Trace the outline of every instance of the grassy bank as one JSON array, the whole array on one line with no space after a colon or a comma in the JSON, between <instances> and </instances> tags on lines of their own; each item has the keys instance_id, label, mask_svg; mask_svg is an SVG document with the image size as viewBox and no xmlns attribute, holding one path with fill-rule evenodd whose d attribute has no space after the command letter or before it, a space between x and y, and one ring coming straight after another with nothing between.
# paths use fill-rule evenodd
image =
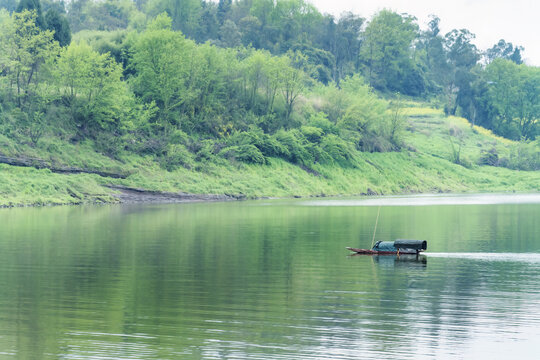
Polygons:
<instances>
[{"instance_id":1,"label":"grassy bank","mask_svg":"<svg viewBox=\"0 0 540 360\"><path fill-rule=\"evenodd\" d=\"M15 143L6 137L0 138L0 151L6 156L39 158L57 166L75 166L81 168L129 174L126 179L115 179L92 174L58 174L45 169L0 164L0 206L96 203L115 202L114 191L106 185L121 185L152 190L201 194L242 194L249 198L264 197L323 196L342 195L459 192L540 192L540 172L512 170L501 166L478 165L490 154L507 163L520 160L520 144L500 138L481 128L472 128L463 118L443 116L440 110L413 106L403 110L407 118L404 140L406 150L399 152L375 153L358 152L354 167L315 164L309 169L292 164L282 159L272 158L267 165L257 165L223 159L197 162L189 169L182 167L173 171L167 171L152 157L145 157L129 154L113 159L95 152L90 143L72 145L57 138L45 138L36 146ZM538 156L538 145L528 148L528 157Z\"/></svg>"}]
</instances>

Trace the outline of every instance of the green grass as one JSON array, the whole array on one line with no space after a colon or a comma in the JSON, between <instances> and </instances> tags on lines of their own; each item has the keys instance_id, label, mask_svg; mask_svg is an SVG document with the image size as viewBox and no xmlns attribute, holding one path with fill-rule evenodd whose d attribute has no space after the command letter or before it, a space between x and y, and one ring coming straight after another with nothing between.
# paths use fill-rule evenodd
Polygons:
<instances>
[{"instance_id":1,"label":"green grass","mask_svg":"<svg viewBox=\"0 0 540 360\"><path fill-rule=\"evenodd\" d=\"M464 119L456 117L445 117L440 110L418 106L403 109L407 119L407 128L404 138L407 150L390 153L358 153L357 167L353 168L315 165L312 173L281 159L271 159L269 165L250 165L222 160L214 162L196 163L193 169L180 168L171 172L165 170L151 157L142 157L131 154L115 160L94 151L91 142L76 145L54 138L43 138L36 147L17 143L0 134L0 153L9 156L26 156L44 159L58 166L71 166L113 172L132 173L127 179L112 179L89 174L56 174L48 170L0 165L0 206L92 203L97 202L114 202L113 191L104 185L115 184L162 191L180 191L198 194L243 194L249 198L270 197L357 195L372 192L385 194L459 192L540 192L540 172L510 170L505 168L475 165L483 152L495 148L502 157L516 144L509 140L503 139L482 128L473 128ZM461 141L461 155L463 166L452 162L452 140L455 147Z\"/></svg>"}]
</instances>

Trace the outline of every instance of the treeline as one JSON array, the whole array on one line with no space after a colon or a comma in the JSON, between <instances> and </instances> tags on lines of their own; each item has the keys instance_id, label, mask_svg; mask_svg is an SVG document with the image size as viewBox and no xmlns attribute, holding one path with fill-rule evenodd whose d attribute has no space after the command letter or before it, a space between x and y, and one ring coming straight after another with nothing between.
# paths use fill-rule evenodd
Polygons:
<instances>
[{"instance_id":1,"label":"treeline","mask_svg":"<svg viewBox=\"0 0 540 360\"><path fill-rule=\"evenodd\" d=\"M355 166L355 148L364 151L387 151L400 149L402 123L387 102L378 98L359 76L344 78L339 88L334 84L324 85L311 78L302 68L307 58L300 52L290 52L282 56L271 55L268 51L249 48L223 48L186 39L181 32L172 30L172 20L167 14L157 15L142 32L106 33L106 44L119 43L122 49L119 62L110 53L96 51L104 44L95 39L75 41L63 47L54 39L54 31L41 29L38 24L36 11L23 10L10 15L6 12L0 13L1 132L36 147L46 133L73 142L92 140L98 150L112 157L118 157L125 151L154 156L167 170L179 166L192 167L197 161L225 159L263 164L271 157L279 157L306 167L321 163Z\"/></svg>"},{"instance_id":2,"label":"treeline","mask_svg":"<svg viewBox=\"0 0 540 360\"><path fill-rule=\"evenodd\" d=\"M539 91L538 68L522 65L522 47L501 40L491 48L482 52L472 42L476 36L465 29L456 29L442 35L439 26L440 19L433 16L426 30L421 30L413 16L384 10L368 20L352 13L344 13L338 18L320 12L312 5L303 0L221 0L217 2L196 0L110 0L105 1L77 0L67 4L67 18L74 32L85 30L107 30L132 29L143 30L147 21L164 12L172 18L172 30L180 31L187 37L198 43L208 43L225 48L244 47L267 50L274 55L283 55L290 52L301 53L305 58L300 67L312 78L324 84L335 83L338 87L343 79L360 73L369 85L382 94L400 94L439 101L449 115L460 115L501 135L513 139L534 139L540 131L537 120ZM489 65L496 59L506 60L505 65ZM105 46L101 51L113 50ZM500 82L492 77L501 76ZM509 95L501 99L501 93ZM502 66L508 70L500 71Z\"/></svg>"},{"instance_id":3,"label":"treeline","mask_svg":"<svg viewBox=\"0 0 540 360\"><path fill-rule=\"evenodd\" d=\"M279 157L307 167L314 163L338 163L342 166L354 166L356 151L393 151L402 148L403 119L400 114L397 94L430 100L443 106L448 114L462 114L472 122L514 139L534 139L539 131L539 69L521 64L521 47L502 41L483 54L471 43L475 36L466 30L454 30L443 36L439 30L439 19L433 18L425 32L420 30L414 17L383 10L368 21L349 12L338 18L322 14L303 0L269 0L202 2L198 0L160 0L138 1L124 0L55 2L34 0L0 0L5 9L0 14L0 132L37 146L46 133L74 142L92 140L98 150L114 158L124 151L155 156L166 169L193 165L199 160L225 159L265 164L269 157ZM374 90L393 101L382 100Z\"/></svg>"}]
</instances>

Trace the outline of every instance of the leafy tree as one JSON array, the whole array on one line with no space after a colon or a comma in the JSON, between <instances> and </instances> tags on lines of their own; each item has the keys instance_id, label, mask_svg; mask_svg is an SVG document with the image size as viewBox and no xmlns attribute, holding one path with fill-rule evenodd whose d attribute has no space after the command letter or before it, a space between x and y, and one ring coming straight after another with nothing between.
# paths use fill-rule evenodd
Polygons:
<instances>
[{"instance_id":1,"label":"leafy tree","mask_svg":"<svg viewBox=\"0 0 540 360\"><path fill-rule=\"evenodd\" d=\"M246 46L251 46L255 48L262 48L261 39L261 35L262 23L258 18L254 16L249 15L242 18L238 23L239 30L242 35L242 43Z\"/></svg>"},{"instance_id":2,"label":"leafy tree","mask_svg":"<svg viewBox=\"0 0 540 360\"><path fill-rule=\"evenodd\" d=\"M73 121L79 129L82 135L95 135L99 132L106 130L113 132L129 128L128 116L131 108L134 104L126 83L122 81L122 67L107 54L99 54L84 42L77 43L75 42L63 49L56 63L56 75L58 90L64 103L70 109Z\"/></svg>"},{"instance_id":3,"label":"leafy tree","mask_svg":"<svg viewBox=\"0 0 540 360\"><path fill-rule=\"evenodd\" d=\"M491 48L486 51L485 55L487 64L498 58L506 59L512 61L518 65L523 63L521 53L525 49L521 46L515 46L511 43L507 43L503 38Z\"/></svg>"},{"instance_id":4,"label":"leafy tree","mask_svg":"<svg viewBox=\"0 0 540 360\"><path fill-rule=\"evenodd\" d=\"M385 90L412 95L420 95L423 91L423 78L412 59L411 52L412 42L416 38L418 29L413 16L401 15L388 10L382 10L372 18L364 32L364 43L360 53L360 57L365 67L365 74L370 85L379 90Z\"/></svg>"},{"instance_id":5,"label":"leafy tree","mask_svg":"<svg viewBox=\"0 0 540 360\"><path fill-rule=\"evenodd\" d=\"M341 85L344 109L337 120L337 125L345 131L346 138L353 139L359 148L363 148L368 133L375 131L379 124L383 122L387 106L386 102L379 99L377 97L365 83L363 79L357 76L343 80Z\"/></svg>"},{"instance_id":6,"label":"leafy tree","mask_svg":"<svg viewBox=\"0 0 540 360\"><path fill-rule=\"evenodd\" d=\"M155 18L148 26L147 30L138 37L133 47L133 54L132 63L136 75L133 80L134 92L146 103L154 102L160 108L159 117L163 122L177 123L178 119L174 114L190 94L186 92L186 83L188 76L189 64L187 60L193 52L193 45L179 33L172 31L172 19L163 13Z\"/></svg>"},{"instance_id":7,"label":"leafy tree","mask_svg":"<svg viewBox=\"0 0 540 360\"><path fill-rule=\"evenodd\" d=\"M149 0L146 6L147 14L153 17L164 12L166 12L171 19L172 29L182 31L186 36L194 37L199 31L201 12L202 7L200 0Z\"/></svg>"},{"instance_id":8,"label":"leafy tree","mask_svg":"<svg viewBox=\"0 0 540 360\"><path fill-rule=\"evenodd\" d=\"M232 0L219 0L218 3L217 12L217 16L218 24L222 26L225 22L227 20L229 20L229 18L232 6Z\"/></svg>"},{"instance_id":9,"label":"leafy tree","mask_svg":"<svg viewBox=\"0 0 540 360\"><path fill-rule=\"evenodd\" d=\"M51 8L46 12L45 17L46 22L48 30L54 31L54 40L58 41L59 45L63 47L67 45L71 42L71 33L70 29L69 24L65 16L59 14L56 10Z\"/></svg>"},{"instance_id":10,"label":"leafy tree","mask_svg":"<svg viewBox=\"0 0 540 360\"><path fill-rule=\"evenodd\" d=\"M10 13L16 10L18 4L17 0L0 0L0 9L3 8L7 10Z\"/></svg>"},{"instance_id":11,"label":"leafy tree","mask_svg":"<svg viewBox=\"0 0 540 360\"><path fill-rule=\"evenodd\" d=\"M58 52L58 45L53 39L53 33L48 30L43 31L36 24L37 15L35 11L24 10L19 13L13 13L11 17L4 19L1 24L0 39L1 54L0 59L0 68L8 80L7 86L10 96L15 98L16 103L21 108L34 102L34 96L40 96L39 89L41 77L46 74L42 66L49 60L55 57Z\"/></svg>"},{"instance_id":12,"label":"leafy tree","mask_svg":"<svg viewBox=\"0 0 540 360\"><path fill-rule=\"evenodd\" d=\"M20 13L26 10L31 11L35 11L36 15L35 23L39 28L44 29L46 28L46 23L43 15L42 8L40 0L20 0L19 4L17 5L16 12Z\"/></svg>"},{"instance_id":13,"label":"leafy tree","mask_svg":"<svg viewBox=\"0 0 540 360\"><path fill-rule=\"evenodd\" d=\"M303 54L303 61L296 66L300 66L302 70L312 78L319 81L324 84L328 84L332 79L332 71L335 67L334 65L335 61L334 56L330 53L324 50L315 47L307 43L303 43L292 46L291 50L295 53Z\"/></svg>"},{"instance_id":14,"label":"leafy tree","mask_svg":"<svg viewBox=\"0 0 540 360\"><path fill-rule=\"evenodd\" d=\"M223 24L220 29L220 45L223 47L237 47L241 45L241 34L238 29L237 25L232 21L227 19Z\"/></svg>"},{"instance_id":15,"label":"leafy tree","mask_svg":"<svg viewBox=\"0 0 540 360\"><path fill-rule=\"evenodd\" d=\"M444 91L447 98L447 102L445 106L446 114L455 115L458 105L465 109L470 107L470 92L471 82L475 80L471 70L476 64L480 57L477 47L471 42L476 36L466 29L456 30L455 29L445 35L444 45L447 55L447 62L449 67L448 76L444 85ZM457 101L459 97L461 102ZM459 91L462 92L460 96Z\"/></svg>"},{"instance_id":16,"label":"leafy tree","mask_svg":"<svg viewBox=\"0 0 540 360\"><path fill-rule=\"evenodd\" d=\"M285 63L280 74L280 83L279 88L285 102L285 124L287 126L298 98L306 86L306 78L305 73L301 70L292 66L294 62L298 62L302 55L297 52L289 54L289 58L283 58Z\"/></svg>"},{"instance_id":17,"label":"leafy tree","mask_svg":"<svg viewBox=\"0 0 540 360\"><path fill-rule=\"evenodd\" d=\"M417 51L419 51L421 55L422 61L425 67L426 83L427 91L432 94L438 94L442 92L445 86L450 80L450 66L447 60L447 54L444 45L444 37L441 36L439 27L440 19L437 17L432 15L428 25L428 29L421 33L419 41L416 45Z\"/></svg>"},{"instance_id":18,"label":"leafy tree","mask_svg":"<svg viewBox=\"0 0 540 360\"><path fill-rule=\"evenodd\" d=\"M98 30L111 30L124 29L130 26L138 29L144 21L145 16L138 10L135 4L132 0L106 0L102 1L88 0L74 0L69 2L67 15L70 26L73 32L78 32L85 29Z\"/></svg>"},{"instance_id":19,"label":"leafy tree","mask_svg":"<svg viewBox=\"0 0 540 360\"><path fill-rule=\"evenodd\" d=\"M186 63L190 65L187 74L185 102L181 105L182 114L186 119L185 129L189 131L217 136L232 118L231 112L235 111L239 92L237 84L238 75L238 63L233 50L219 48L208 44L204 44L195 48L191 59Z\"/></svg>"},{"instance_id":20,"label":"leafy tree","mask_svg":"<svg viewBox=\"0 0 540 360\"><path fill-rule=\"evenodd\" d=\"M201 9L200 22L198 27L198 31L194 37L196 41L200 42L204 42L208 40L214 40L218 39L219 29L219 24L217 18L217 7L215 3L211 1L203 1L201 3Z\"/></svg>"},{"instance_id":21,"label":"leafy tree","mask_svg":"<svg viewBox=\"0 0 540 360\"><path fill-rule=\"evenodd\" d=\"M486 67L485 76L488 90L485 94L484 105L489 107L488 118L488 123L498 134L518 140L521 136L527 139L533 139L537 136L539 128L538 121L540 117L540 70L535 67L529 67L525 65L518 65L509 60L496 59Z\"/></svg>"},{"instance_id":22,"label":"leafy tree","mask_svg":"<svg viewBox=\"0 0 540 360\"><path fill-rule=\"evenodd\" d=\"M327 26L327 36L325 40L325 48L334 55L333 80L337 83L345 77L351 75L358 70L358 63L361 45L361 30L365 20L364 18L357 16L349 12L345 12L336 23L333 18L329 19Z\"/></svg>"}]
</instances>

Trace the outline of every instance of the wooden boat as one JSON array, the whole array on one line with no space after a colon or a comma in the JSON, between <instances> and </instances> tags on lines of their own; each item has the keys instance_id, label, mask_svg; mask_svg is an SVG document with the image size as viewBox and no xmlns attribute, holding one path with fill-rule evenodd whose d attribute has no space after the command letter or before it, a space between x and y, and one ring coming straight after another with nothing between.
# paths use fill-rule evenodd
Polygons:
<instances>
[{"instance_id":1,"label":"wooden boat","mask_svg":"<svg viewBox=\"0 0 540 360\"><path fill-rule=\"evenodd\" d=\"M352 251L357 254L374 255L416 254L418 254L423 251L427 249L427 241L423 240L413 240L399 239L395 241L380 241L376 242L372 249L363 249L357 248L347 247L348 250Z\"/></svg>"}]
</instances>

